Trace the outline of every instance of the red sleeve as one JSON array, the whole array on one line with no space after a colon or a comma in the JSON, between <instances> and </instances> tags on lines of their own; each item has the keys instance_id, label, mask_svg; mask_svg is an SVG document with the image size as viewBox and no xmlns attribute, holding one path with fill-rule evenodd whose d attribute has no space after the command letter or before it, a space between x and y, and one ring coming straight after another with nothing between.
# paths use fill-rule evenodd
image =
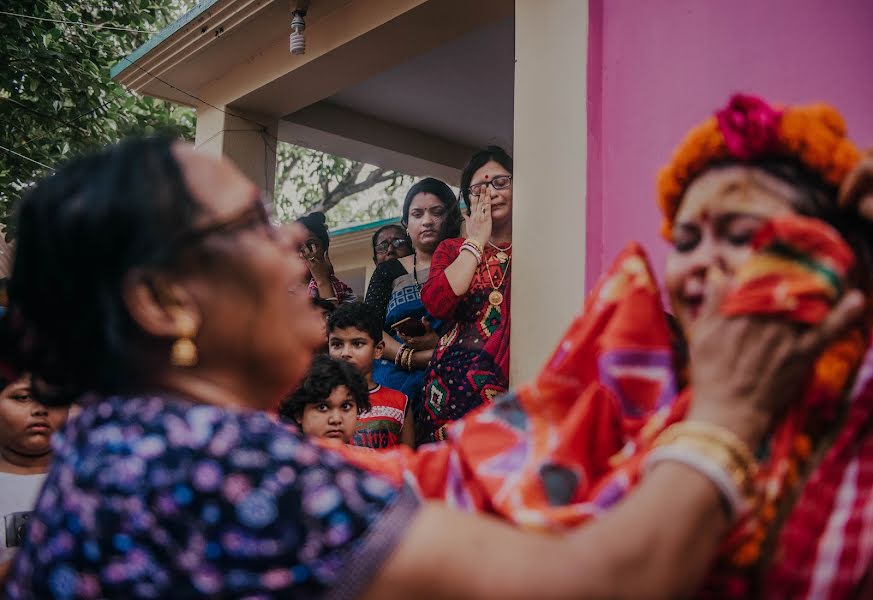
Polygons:
<instances>
[{"instance_id":1,"label":"red sleeve","mask_svg":"<svg viewBox=\"0 0 873 600\"><path fill-rule=\"evenodd\" d=\"M464 239L458 238L444 240L437 248L432 258L428 279L421 290L421 301L430 314L437 319L449 319L453 314L461 298L455 294L445 274L445 269L455 261L459 255Z\"/></svg>"}]
</instances>

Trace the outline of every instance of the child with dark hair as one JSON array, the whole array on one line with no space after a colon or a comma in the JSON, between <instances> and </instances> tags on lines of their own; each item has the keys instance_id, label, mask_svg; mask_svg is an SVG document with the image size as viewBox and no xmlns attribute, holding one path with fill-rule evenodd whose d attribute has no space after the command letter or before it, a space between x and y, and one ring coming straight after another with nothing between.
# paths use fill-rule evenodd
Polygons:
<instances>
[{"instance_id":1,"label":"child with dark hair","mask_svg":"<svg viewBox=\"0 0 873 600\"><path fill-rule=\"evenodd\" d=\"M32 396L30 376L13 373L0 364L0 571L3 564L10 560L16 548L22 544L26 525L48 472L53 453L49 437L65 423L68 407L47 407Z\"/></svg>"},{"instance_id":2,"label":"child with dark hair","mask_svg":"<svg viewBox=\"0 0 873 600\"><path fill-rule=\"evenodd\" d=\"M309 371L299 388L280 405L279 413L283 421L296 423L306 435L331 439L337 439L345 443L350 443L355 433L356 422L360 413L370 409L368 393L366 382L352 365L325 355L315 355Z\"/></svg>"},{"instance_id":3,"label":"child with dark hair","mask_svg":"<svg viewBox=\"0 0 873 600\"><path fill-rule=\"evenodd\" d=\"M304 242L299 246L299 254L307 263L310 273L309 292L312 297L318 297L336 304L356 301L357 297L352 288L337 278L332 264L329 257L330 238L326 224L326 218L323 212L314 212L302 217L298 218L296 222L302 225L307 231L307 236Z\"/></svg>"},{"instance_id":4,"label":"child with dark hair","mask_svg":"<svg viewBox=\"0 0 873 600\"><path fill-rule=\"evenodd\" d=\"M409 401L406 395L398 391L376 384L373 380L373 363L381 357L384 346L381 317L371 306L358 302L338 306L328 319L328 343L330 356L352 364L365 379L368 387L371 408L359 416L353 445L374 448L386 448L402 443L414 448L414 434Z\"/></svg>"}]
</instances>

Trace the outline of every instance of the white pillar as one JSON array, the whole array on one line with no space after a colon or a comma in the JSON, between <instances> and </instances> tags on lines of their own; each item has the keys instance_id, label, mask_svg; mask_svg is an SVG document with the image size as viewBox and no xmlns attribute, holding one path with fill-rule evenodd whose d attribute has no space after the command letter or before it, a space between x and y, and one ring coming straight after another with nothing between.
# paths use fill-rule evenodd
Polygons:
<instances>
[{"instance_id":1,"label":"white pillar","mask_svg":"<svg viewBox=\"0 0 873 600\"><path fill-rule=\"evenodd\" d=\"M278 127L278 120L260 115L247 114L237 110L225 107L220 110L212 106L200 105L197 109L197 120L195 145L199 150L216 155L224 155L232 159L243 172L249 178L272 198L274 190L276 169L276 150Z\"/></svg>"},{"instance_id":2,"label":"white pillar","mask_svg":"<svg viewBox=\"0 0 873 600\"><path fill-rule=\"evenodd\" d=\"M588 6L587 0L515 0L514 178L511 353L510 380L513 385L529 380L537 373L583 302L586 231L587 103Z\"/></svg>"}]
</instances>

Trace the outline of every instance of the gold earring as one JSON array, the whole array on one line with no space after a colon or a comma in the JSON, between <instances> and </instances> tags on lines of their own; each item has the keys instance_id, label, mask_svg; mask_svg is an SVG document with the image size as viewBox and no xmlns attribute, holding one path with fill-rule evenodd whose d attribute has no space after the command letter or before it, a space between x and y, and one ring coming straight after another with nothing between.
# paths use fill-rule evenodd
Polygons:
<instances>
[{"instance_id":1,"label":"gold earring","mask_svg":"<svg viewBox=\"0 0 873 600\"><path fill-rule=\"evenodd\" d=\"M191 367L197 364L198 356L197 347L192 339L196 334L197 328L194 319L185 313L180 313L177 318L178 338L172 345L170 361L173 366L184 367Z\"/></svg>"}]
</instances>

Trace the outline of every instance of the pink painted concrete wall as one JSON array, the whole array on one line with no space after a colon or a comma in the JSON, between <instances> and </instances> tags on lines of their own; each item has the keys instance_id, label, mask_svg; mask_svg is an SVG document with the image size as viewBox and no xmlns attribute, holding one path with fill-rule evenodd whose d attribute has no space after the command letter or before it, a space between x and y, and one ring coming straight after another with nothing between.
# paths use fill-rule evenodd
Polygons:
<instances>
[{"instance_id":1,"label":"pink painted concrete wall","mask_svg":"<svg viewBox=\"0 0 873 600\"><path fill-rule=\"evenodd\" d=\"M628 240L638 240L645 245L657 270L661 273L667 247L657 234L660 217L654 200L655 175L687 130L725 103L734 91L756 93L776 103L804 103L824 100L836 106L845 116L851 137L861 146L873 146L873 0L590 0L589 107L589 178L586 286L588 290Z\"/></svg>"}]
</instances>

